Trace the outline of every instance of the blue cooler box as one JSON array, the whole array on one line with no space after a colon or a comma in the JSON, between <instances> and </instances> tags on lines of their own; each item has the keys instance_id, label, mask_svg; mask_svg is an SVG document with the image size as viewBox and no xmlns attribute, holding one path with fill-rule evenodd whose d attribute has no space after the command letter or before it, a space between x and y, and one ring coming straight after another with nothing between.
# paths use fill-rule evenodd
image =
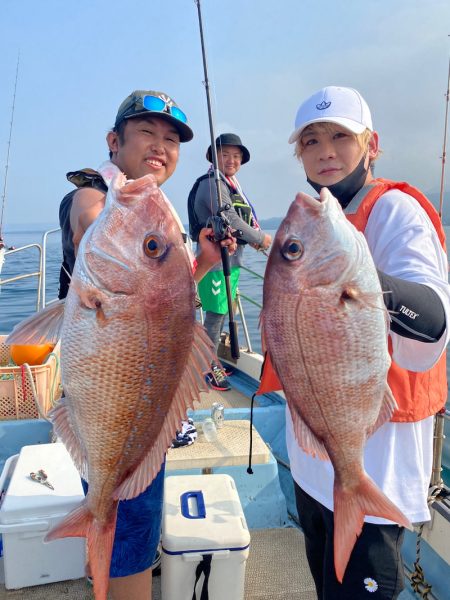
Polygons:
<instances>
[{"instance_id":1,"label":"blue cooler box","mask_svg":"<svg viewBox=\"0 0 450 600\"><path fill-rule=\"evenodd\" d=\"M203 589L207 586L210 600L242 600L244 596L245 568L250 542L250 536L234 481L229 475L221 474L203 475L171 476L165 479L164 503L162 529L162 555L161 576L162 596L163 600L192 600L194 588L199 599Z\"/></svg>"}]
</instances>

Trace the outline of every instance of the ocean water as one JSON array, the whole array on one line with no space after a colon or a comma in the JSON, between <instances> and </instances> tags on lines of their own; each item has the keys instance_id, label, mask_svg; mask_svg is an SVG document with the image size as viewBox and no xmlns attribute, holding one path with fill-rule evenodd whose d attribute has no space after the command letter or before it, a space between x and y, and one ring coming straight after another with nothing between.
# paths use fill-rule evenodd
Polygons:
<instances>
[{"instance_id":1,"label":"ocean water","mask_svg":"<svg viewBox=\"0 0 450 600\"><path fill-rule=\"evenodd\" d=\"M36 310L36 303L38 284L38 278L34 276L25 279L0 286L0 334L8 333L16 324ZM0 279L5 280L26 273L30 274L38 272L40 268L41 253L35 245L27 249L7 255L0 275ZM59 273L61 262L61 242L60 233L48 237L47 262L47 283L46 287L47 301L57 297ZM38 230L23 232L5 233L4 238L7 245L17 248L31 244L42 244L43 231Z\"/></svg>"}]
</instances>

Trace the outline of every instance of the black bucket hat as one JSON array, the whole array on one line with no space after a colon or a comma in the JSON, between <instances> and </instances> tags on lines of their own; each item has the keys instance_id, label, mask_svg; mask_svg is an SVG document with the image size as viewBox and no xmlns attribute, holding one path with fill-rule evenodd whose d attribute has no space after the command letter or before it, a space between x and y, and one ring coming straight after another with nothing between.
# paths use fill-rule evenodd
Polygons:
<instances>
[{"instance_id":1,"label":"black bucket hat","mask_svg":"<svg viewBox=\"0 0 450 600\"><path fill-rule=\"evenodd\" d=\"M179 134L181 143L189 141L193 138L193 133L187 122L187 117L172 98L163 92L150 90L135 90L125 99L119 107L116 118L114 127L116 128L123 120L143 115L153 114L171 123L177 130Z\"/></svg>"},{"instance_id":2,"label":"black bucket hat","mask_svg":"<svg viewBox=\"0 0 450 600\"><path fill-rule=\"evenodd\" d=\"M240 148L242 152L242 159L241 164L247 163L250 159L250 154L247 148L243 145L239 136L235 134L231 133L226 133L219 135L216 139L216 148L220 149L223 146L227 145L232 146L236 146ZM211 145L207 149L206 157L209 162L212 162L211 149Z\"/></svg>"}]
</instances>

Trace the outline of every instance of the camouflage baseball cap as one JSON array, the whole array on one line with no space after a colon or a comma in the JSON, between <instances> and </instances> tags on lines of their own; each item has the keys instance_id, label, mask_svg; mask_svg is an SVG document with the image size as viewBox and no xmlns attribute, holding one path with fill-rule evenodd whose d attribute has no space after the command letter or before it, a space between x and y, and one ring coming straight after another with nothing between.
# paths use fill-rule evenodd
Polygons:
<instances>
[{"instance_id":1,"label":"camouflage baseball cap","mask_svg":"<svg viewBox=\"0 0 450 600\"><path fill-rule=\"evenodd\" d=\"M143 115L153 114L165 120L172 124L177 130L179 134L181 143L189 141L193 138L193 133L191 129L187 124L187 117L172 98L163 92L150 90L135 90L123 101L119 107L114 126L116 129L123 120Z\"/></svg>"}]
</instances>

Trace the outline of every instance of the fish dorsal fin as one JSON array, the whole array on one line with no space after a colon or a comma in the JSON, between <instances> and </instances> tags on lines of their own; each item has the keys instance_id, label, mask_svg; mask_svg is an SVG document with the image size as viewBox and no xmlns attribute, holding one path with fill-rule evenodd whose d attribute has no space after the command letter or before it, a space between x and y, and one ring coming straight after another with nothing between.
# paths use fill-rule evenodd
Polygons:
<instances>
[{"instance_id":1,"label":"fish dorsal fin","mask_svg":"<svg viewBox=\"0 0 450 600\"><path fill-rule=\"evenodd\" d=\"M15 326L12 333L8 337L6 341L7 345L14 344L36 344L51 343L56 344L60 337L64 314L65 298L49 305L37 313L25 319Z\"/></svg>"},{"instance_id":2,"label":"fish dorsal fin","mask_svg":"<svg viewBox=\"0 0 450 600\"><path fill-rule=\"evenodd\" d=\"M68 405L69 401L67 397L63 397L55 408L49 413L49 417L53 424L56 433L61 439L70 455L82 478L88 481L88 470L86 456L84 451L80 444L81 436L74 430L74 426L70 419L70 413L68 410Z\"/></svg>"},{"instance_id":3,"label":"fish dorsal fin","mask_svg":"<svg viewBox=\"0 0 450 600\"><path fill-rule=\"evenodd\" d=\"M289 404L290 411L293 423L293 426L296 439L300 447L307 453L322 460L330 460L328 453L323 443L316 436L303 419L297 410Z\"/></svg>"},{"instance_id":4,"label":"fish dorsal fin","mask_svg":"<svg viewBox=\"0 0 450 600\"><path fill-rule=\"evenodd\" d=\"M193 408L194 402L199 400L200 392L209 392L204 376L210 369L211 362L216 359L213 345L204 328L197 321L194 326L194 340L185 371L182 376L168 413L161 430L152 447L139 465L130 476L121 483L114 493L114 499L121 500L135 497L144 491L153 480L159 471L163 462L165 454L175 436L176 430L180 428L181 421L186 419L186 412L188 408Z\"/></svg>"},{"instance_id":5,"label":"fish dorsal fin","mask_svg":"<svg viewBox=\"0 0 450 600\"><path fill-rule=\"evenodd\" d=\"M371 436L378 428L386 422L389 421L394 411L397 407L396 401L387 383L379 415L375 423L372 427L367 430L367 438Z\"/></svg>"}]
</instances>

